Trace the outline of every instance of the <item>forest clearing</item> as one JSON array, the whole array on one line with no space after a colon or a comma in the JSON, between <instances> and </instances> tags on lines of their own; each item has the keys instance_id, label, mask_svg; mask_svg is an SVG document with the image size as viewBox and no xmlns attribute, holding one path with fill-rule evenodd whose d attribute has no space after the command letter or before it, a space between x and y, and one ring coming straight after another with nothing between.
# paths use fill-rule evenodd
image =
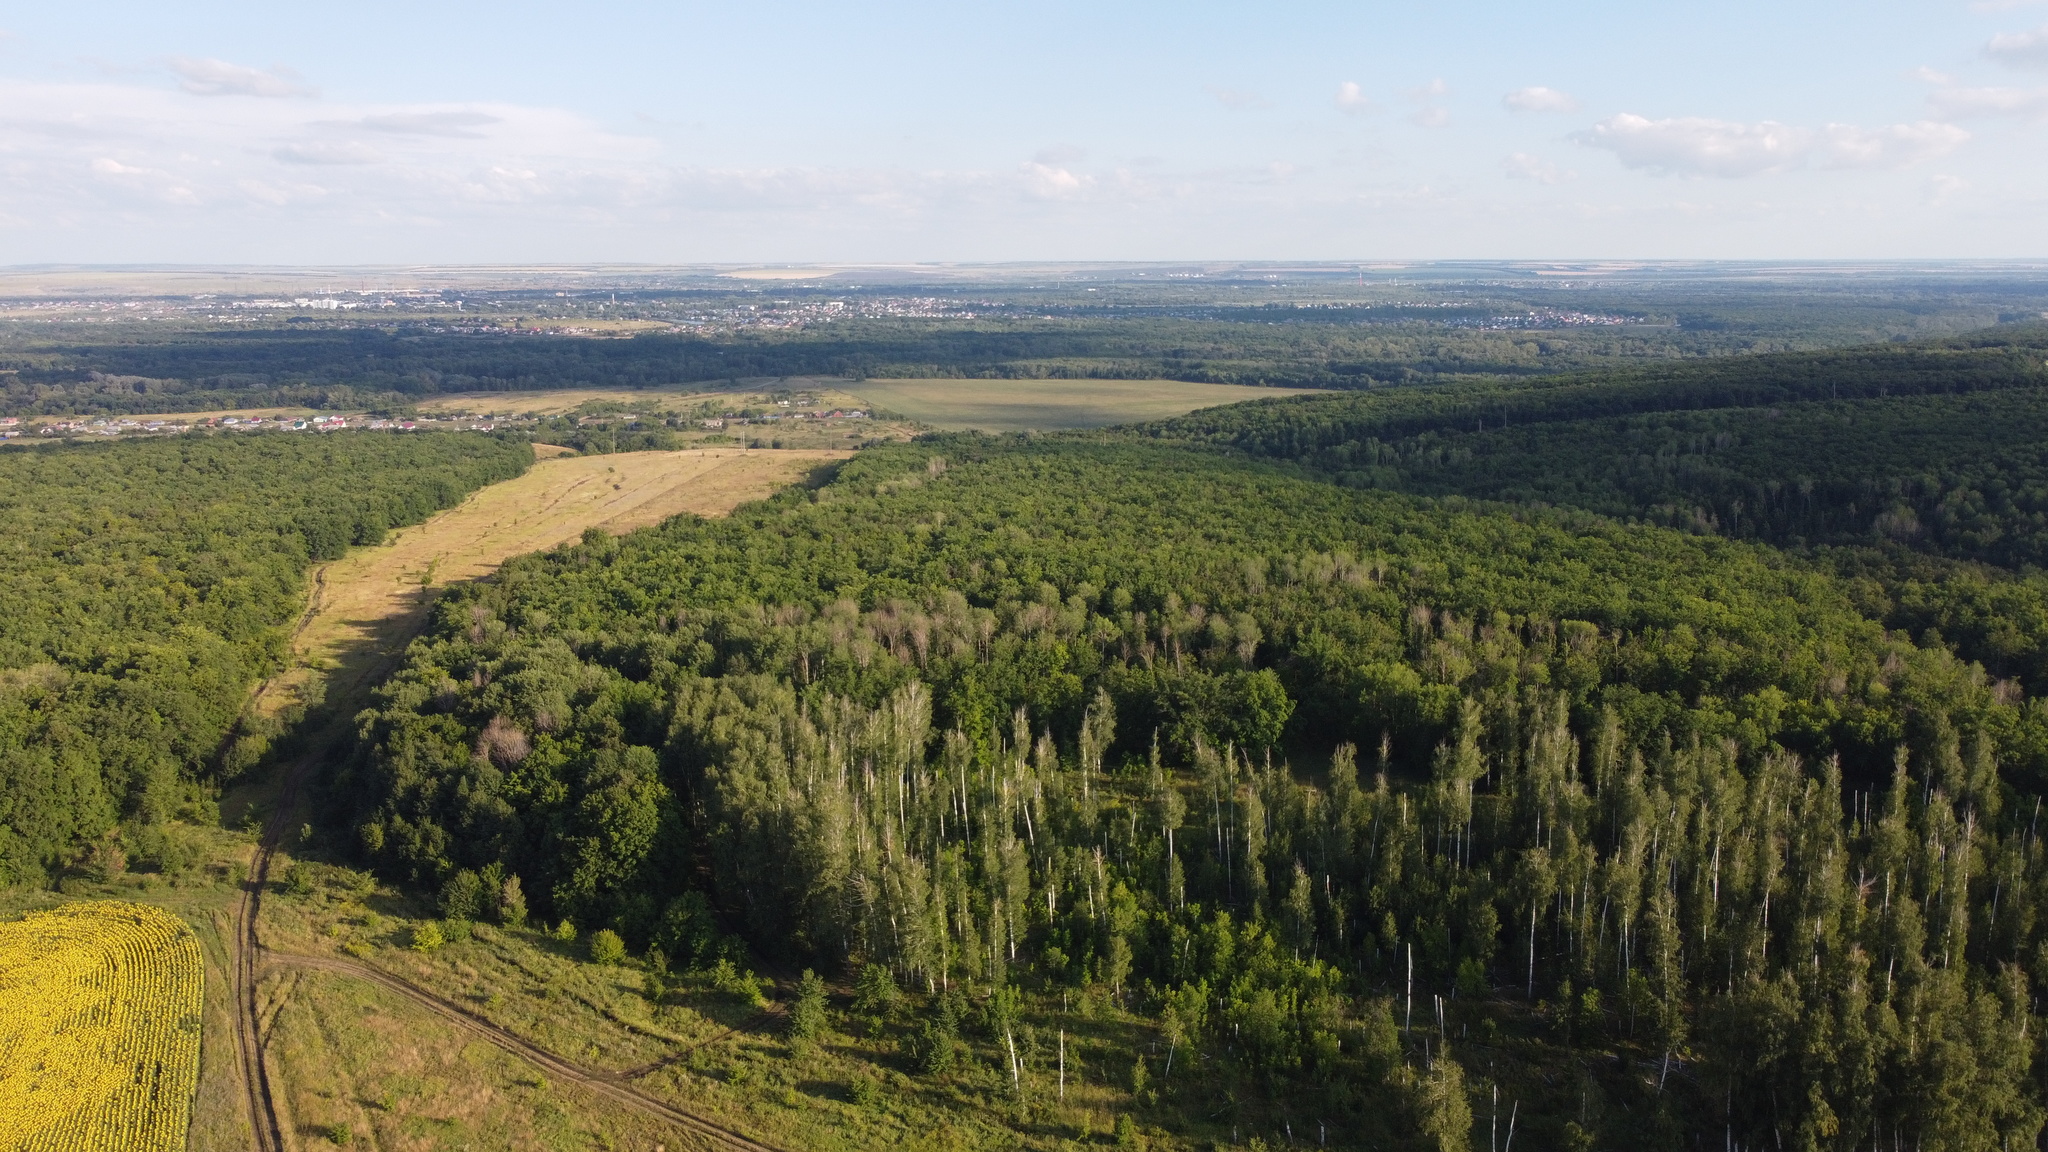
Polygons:
<instances>
[{"instance_id":1,"label":"forest clearing","mask_svg":"<svg viewBox=\"0 0 2048 1152\"><path fill-rule=\"evenodd\" d=\"M317 703L324 695L325 672L345 668L351 685L414 632L431 600L431 588L485 576L510 556L549 549L597 526L616 534L651 525L684 512L715 517L798 479L807 469L851 455L845 451L720 449L576 456L552 445L535 445L538 462L522 476L487 487L422 524L393 531L382 545L360 549L315 570L306 617L294 638L290 668L258 691L258 713L272 716L291 706Z\"/></svg>"},{"instance_id":2,"label":"forest clearing","mask_svg":"<svg viewBox=\"0 0 2048 1152\"><path fill-rule=\"evenodd\" d=\"M183 921L160 909L123 901L71 904L0 925L0 1146L59 1150L113 1148L160 1152L183 1147L199 1068L202 975L199 945Z\"/></svg>"}]
</instances>

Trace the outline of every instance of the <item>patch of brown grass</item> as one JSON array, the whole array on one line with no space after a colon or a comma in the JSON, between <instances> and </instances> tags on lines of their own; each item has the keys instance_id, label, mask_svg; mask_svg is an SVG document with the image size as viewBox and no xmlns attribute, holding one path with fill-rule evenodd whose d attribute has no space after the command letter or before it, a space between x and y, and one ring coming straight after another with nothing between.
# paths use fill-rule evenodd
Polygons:
<instances>
[{"instance_id":1,"label":"patch of brown grass","mask_svg":"<svg viewBox=\"0 0 2048 1152\"><path fill-rule=\"evenodd\" d=\"M306 622L294 638L291 667L260 690L255 711L268 716L361 687L416 630L437 587L488 575L511 556L552 548L595 526L620 534L686 512L715 517L797 480L811 467L850 455L846 451L713 449L574 457L553 446L540 446L541 458L526 475L478 491L462 504L416 526L398 530L381 546L359 549L316 570Z\"/></svg>"}]
</instances>

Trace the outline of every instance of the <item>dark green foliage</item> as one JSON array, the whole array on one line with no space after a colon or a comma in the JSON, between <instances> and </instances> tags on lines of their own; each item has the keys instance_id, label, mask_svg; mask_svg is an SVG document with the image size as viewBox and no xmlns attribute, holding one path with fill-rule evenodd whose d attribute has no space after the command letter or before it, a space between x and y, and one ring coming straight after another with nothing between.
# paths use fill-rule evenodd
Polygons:
<instances>
[{"instance_id":1,"label":"dark green foliage","mask_svg":"<svg viewBox=\"0 0 2048 1152\"><path fill-rule=\"evenodd\" d=\"M524 926L528 911L520 879L514 874L505 877L499 889L496 902L496 912L499 922L509 927L516 928Z\"/></svg>"},{"instance_id":2,"label":"dark green foliage","mask_svg":"<svg viewBox=\"0 0 2048 1152\"><path fill-rule=\"evenodd\" d=\"M822 979L812 970L807 968L802 972L796 995L790 1003L787 1028L790 1038L800 1041L814 1040L823 1035L827 1025L827 1006L825 986Z\"/></svg>"},{"instance_id":3,"label":"dark green foliage","mask_svg":"<svg viewBox=\"0 0 2048 1152\"><path fill-rule=\"evenodd\" d=\"M451 875L441 889L439 901L443 918L474 920L482 918L485 912L485 886L476 871L462 869Z\"/></svg>"},{"instance_id":4,"label":"dark green foliage","mask_svg":"<svg viewBox=\"0 0 2048 1152\"><path fill-rule=\"evenodd\" d=\"M1776 405L1891 397L1957 395L2048 386L2048 328L2034 325L1995 329L1920 346L1867 346L1831 351L1719 358L1618 372L1563 375L1526 380L1480 380L1329 396L1294 397L1206 410L1139 430L1140 434L1224 444L1258 455L1303 461L1336 472L1373 446L1427 433L1464 432L1647 414L1770 407Z\"/></svg>"},{"instance_id":5,"label":"dark green foliage","mask_svg":"<svg viewBox=\"0 0 2048 1152\"><path fill-rule=\"evenodd\" d=\"M738 953L720 933L710 904L701 891L688 890L670 900L653 935L654 944L674 963L687 970L709 966L720 958L734 958Z\"/></svg>"},{"instance_id":6,"label":"dark green foliage","mask_svg":"<svg viewBox=\"0 0 2048 1152\"><path fill-rule=\"evenodd\" d=\"M34 878L122 818L148 825L184 806L185 782L245 767L263 744L263 732L241 732L236 724L251 684L276 667L291 623L300 611L305 568L354 542L375 541L391 525L415 523L484 484L519 474L532 458L527 446L477 435L210 436L0 452L0 514L9 526L0 557L0 812L0 883Z\"/></svg>"},{"instance_id":7,"label":"dark green foliage","mask_svg":"<svg viewBox=\"0 0 2048 1152\"><path fill-rule=\"evenodd\" d=\"M2039 576L2016 576L2048 565L2048 335L2037 327L1994 330L1925 347L1873 348L1674 366L1657 373L1465 384L1346 397L1265 402L1203 412L1149 430L1293 460L1341 483L1452 500L1466 498L1575 508L1697 532L1760 539L1788 548L1828 547L1824 562L1849 578L1862 608L1890 626L1937 634L1997 674L2048 687L2048 588ZM1413 694L1394 700L1397 706L1425 706Z\"/></svg>"},{"instance_id":8,"label":"dark green foliage","mask_svg":"<svg viewBox=\"0 0 2048 1152\"><path fill-rule=\"evenodd\" d=\"M862 967L857 978L851 1010L861 1016L880 1018L892 1011L898 999L899 991L894 978L886 967L878 964L867 964Z\"/></svg>"},{"instance_id":9,"label":"dark green foliage","mask_svg":"<svg viewBox=\"0 0 2048 1152\"><path fill-rule=\"evenodd\" d=\"M756 949L881 966L891 986L975 989L980 1038L1015 1087L1031 1058L1027 994L1081 988L1156 1018L1165 1050L1127 1056L1159 1094L1218 1064L1271 1095L1458 1150L1471 1123L1465 1031L1501 988L1558 997L1554 1028L1577 1050L1617 1046L1684 1066L1630 1109L1570 1113L1617 1145L1645 1118L1755 1146L1804 1129L1857 1148L1879 1131L1954 1149L2033 1141L2041 1121L2027 1044L2048 930L2033 914L2048 875L2018 782L2039 777L2048 711L1936 644L1885 632L1860 585L1757 544L1555 511L1439 506L1398 494L1351 491L1207 451L1099 437L954 438L865 452L817 492L791 492L716 524L689 520L510 563L495 581L451 597L380 702L351 785L387 869L428 879L502 860L587 916L656 898L688 925L721 908ZM824 986L808 972L791 1015L795 1037L823 1027ZM703 864L705 907L677 905L689 868L647 864L667 853ZM1388 1015L1413 958L1418 1008L1405 1036ZM945 1025L928 1017L909 1049L929 1069Z\"/></svg>"},{"instance_id":10,"label":"dark green foliage","mask_svg":"<svg viewBox=\"0 0 2048 1152\"><path fill-rule=\"evenodd\" d=\"M952 1067L956 1053L963 1010L959 994L950 992L932 998L930 1010L906 1045L907 1052L925 1075L940 1076Z\"/></svg>"}]
</instances>

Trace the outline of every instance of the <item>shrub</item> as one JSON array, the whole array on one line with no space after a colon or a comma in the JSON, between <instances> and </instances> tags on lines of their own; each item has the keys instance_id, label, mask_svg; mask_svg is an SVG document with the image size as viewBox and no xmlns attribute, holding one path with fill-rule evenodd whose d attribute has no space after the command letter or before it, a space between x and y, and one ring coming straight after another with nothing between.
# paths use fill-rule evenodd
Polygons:
<instances>
[{"instance_id":1,"label":"shrub","mask_svg":"<svg viewBox=\"0 0 2048 1152\"><path fill-rule=\"evenodd\" d=\"M577 937L577 929L571 920L565 918L560 920L552 933L552 937L557 941L565 943L573 942Z\"/></svg>"},{"instance_id":2,"label":"shrub","mask_svg":"<svg viewBox=\"0 0 2048 1152\"><path fill-rule=\"evenodd\" d=\"M1476 999L1485 996L1489 990L1484 966L1478 959L1469 957L1460 962L1456 971L1455 982L1457 991L1460 996Z\"/></svg>"},{"instance_id":3,"label":"shrub","mask_svg":"<svg viewBox=\"0 0 2048 1152\"><path fill-rule=\"evenodd\" d=\"M588 945L589 958L595 963L606 965L615 965L620 963L626 958L626 948L622 938L615 932L609 929L602 929L591 935Z\"/></svg>"},{"instance_id":4,"label":"shrub","mask_svg":"<svg viewBox=\"0 0 2048 1152\"><path fill-rule=\"evenodd\" d=\"M864 1108L877 1106L881 1101L881 1090L879 1084L870 1076L863 1074L857 1074L849 1080L848 1090L849 1098L855 1104Z\"/></svg>"},{"instance_id":5,"label":"shrub","mask_svg":"<svg viewBox=\"0 0 2048 1152\"><path fill-rule=\"evenodd\" d=\"M732 996L756 1007L763 1007L767 1002L761 990L761 984L752 973L739 968L727 959L720 959L710 973L712 986L719 992Z\"/></svg>"},{"instance_id":6,"label":"shrub","mask_svg":"<svg viewBox=\"0 0 2048 1152\"><path fill-rule=\"evenodd\" d=\"M866 964L857 978L852 1008L858 1014L878 1018L888 1013L898 999L898 989L888 969L878 964Z\"/></svg>"},{"instance_id":7,"label":"shrub","mask_svg":"<svg viewBox=\"0 0 2048 1152\"><path fill-rule=\"evenodd\" d=\"M703 893L694 890L686 892L670 901L663 911L654 933L654 941L672 961L687 969L708 964L721 951L722 941L709 903Z\"/></svg>"},{"instance_id":8,"label":"shrub","mask_svg":"<svg viewBox=\"0 0 2048 1152\"><path fill-rule=\"evenodd\" d=\"M433 921L427 921L415 927L412 933L411 950L424 954L434 952L447 942L439 924Z\"/></svg>"},{"instance_id":9,"label":"shrub","mask_svg":"<svg viewBox=\"0 0 2048 1152\"><path fill-rule=\"evenodd\" d=\"M478 874L467 869L456 871L444 884L440 896L440 907L443 916L450 919L475 920L485 912L483 886Z\"/></svg>"},{"instance_id":10,"label":"shrub","mask_svg":"<svg viewBox=\"0 0 2048 1152\"><path fill-rule=\"evenodd\" d=\"M792 1039L802 1041L814 1039L823 1033L826 1025L826 995L823 981L813 970L805 969L799 982L797 995L790 1008L788 1030Z\"/></svg>"},{"instance_id":11,"label":"shrub","mask_svg":"<svg viewBox=\"0 0 2048 1152\"><path fill-rule=\"evenodd\" d=\"M516 874L505 878L500 887L497 898L497 911L499 922L508 927L517 928L523 926L527 918L528 911L520 880Z\"/></svg>"}]
</instances>

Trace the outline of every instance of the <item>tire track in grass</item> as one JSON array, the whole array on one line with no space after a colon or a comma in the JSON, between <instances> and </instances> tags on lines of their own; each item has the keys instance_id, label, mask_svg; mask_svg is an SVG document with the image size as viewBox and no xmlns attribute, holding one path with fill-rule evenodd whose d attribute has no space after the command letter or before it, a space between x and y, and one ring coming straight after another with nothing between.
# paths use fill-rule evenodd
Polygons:
<instances>
[{"instance_id":1,"label":"tire track in grass","mask_svg":"<svg viewBox=\"0 0 2048 1152\"><path fill-rule=\"evenodd\" d=\"M284 767L236 906L232 938L236 1044L254 1152L288 1152L285 1129L265 1052L262 1011L258 1001L259 965L265 950L258 935L262 896L276 853L298 808L300 795L328 755L353 745L353 716L368 687L389 675L425 618L427 595L382 598L365 605L347 605L347 590L329 579L338 566L378 550L319 566L312 574L308 605L293 637L293 650L331 614L354 606L395 625L387 636L365 631L361 640L375 647L345 684L328 684L320 730L304 742L308 749ZM483 575L508 556L576 536L585 524L551 524L539 538L532 534L534 522L554 516L563 500L594 478L592 461L568 459L479 491L425 525L402 530L381 552L388 558L405 559L400 549L441 528L471 533L465 575ZM741 502L766 496L797 477L800 465L847 457L841 450L740 453L746 472L734 477L727 452L637 453L606 457L608 467L655 468L651 490L638 499L653 504L639 522L650 523L682 509L721 516ZM624 1104L646 1111L734 1148L773 1152L772 1148L630 1087L621 1078L585 1069L468 1014L452 1003L443 1002L435 1009L512 1051ZM434 995L369 966L321 960L400 991L422 1004L435 1005ZM620 530L637 526L632 510L592 504L586 520ZM521 496L507 505L520 513L510 522L493 520L483 532L459 518L498 516L509 492ZM555 476L567 482L544 506L528 503L536 487ZM307 668L296 663L256 691L256 701ZM694 483L713 477L702 492L673 507L669 506ZM672 485L659 482L660 467L688 468ZM369 580L389 580L389 573L372 569Z\"/></svg>"},{"instance_id":2,"label":"tire track in grass","mask_svg":"<svg viewBox=\"0 0 2048 1152\"><path fill-rule=\"evenodd\" d=\"M675 1062L697 1048L722 1040L747 1026L736 1027L653 1064L619 1073L585 1067L539 1046L500 1025L475 1014L451 1000L374 965L344 959L282 953L267 953L270 959L280 965L348 975L377 984L539 1068L603 1096L669 1122L727 1147L745 1152L781 1152L773 1147L708 1118L681 1108L632 1086L631 1081ZM763 1012L756 1019L772 1014Z\"/></svg>"}]
</instances>

